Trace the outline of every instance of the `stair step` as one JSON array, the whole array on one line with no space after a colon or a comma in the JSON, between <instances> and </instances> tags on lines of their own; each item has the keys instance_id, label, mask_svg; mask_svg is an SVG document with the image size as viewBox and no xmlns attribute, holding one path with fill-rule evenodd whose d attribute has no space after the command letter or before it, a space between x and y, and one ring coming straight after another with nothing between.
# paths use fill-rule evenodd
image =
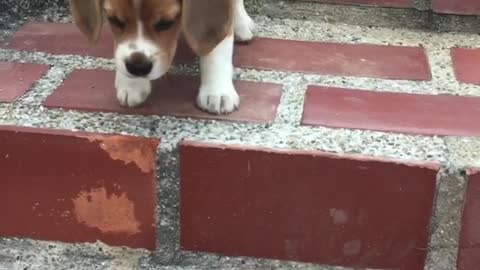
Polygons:
<instances>
[{"instance_id":1,"label":"stair step","mask_svg":"<svg viewBox=\"0 0 480 270\"><path fill-rule=\"evenodd\" d=\"M424 268L428 238L428 226L432 210L438 167L431 164L404 164L360 157L339 156L316 152L298 151L283 151L191 142L186 141L180 145L181 223L181 247L188 250L218 253L228 255L260 257L311 262L360 268L420 270Z\"/></svg>"},{"instance_id":2,"label":"stair step","mask_svg":"<svg viewBox=\"0 0 480 270\"><path fill-rule=\"evenodd\" d=\"M117 135L109 135L16 127L0 126L0 166L1 170L0 195L0 211L2 218L0 225L0 235L7 237L23 237L44 240L78 243L101 241L111 245L118 245L155 250L156 244L155 212L156 202L155 185L157 140Z\"/></svg>"}]
</instances>

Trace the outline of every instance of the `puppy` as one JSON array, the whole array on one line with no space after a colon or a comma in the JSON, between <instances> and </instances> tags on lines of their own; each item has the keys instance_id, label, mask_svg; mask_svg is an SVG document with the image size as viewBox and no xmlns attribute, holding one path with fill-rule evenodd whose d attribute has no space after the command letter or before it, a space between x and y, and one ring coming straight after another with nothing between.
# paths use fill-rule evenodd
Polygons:
<instances>
[{"instance_id":1,"label":"puppy","mask_svg":"<svg viewBox=\"0 0 480 270\"><path fill-rule=\"evenodd\" d=\"M116 75L115 84L118 100L122 106L135 107L142 104L151 93L151 81L162 77L169 69L175 54L180 34L184 35L189 45L200 58L201 84L196 103L201 109L213 114L229 114L239 107L240 100L233 84L233 57L234 37L241 41L247 41L253 38L254 23L245 10L244 0L70 0L71 11L75 23L94 45L97 41L106 18L110 25L114 36L114 55L116 67Z\"/></svg>"}]
</instances>

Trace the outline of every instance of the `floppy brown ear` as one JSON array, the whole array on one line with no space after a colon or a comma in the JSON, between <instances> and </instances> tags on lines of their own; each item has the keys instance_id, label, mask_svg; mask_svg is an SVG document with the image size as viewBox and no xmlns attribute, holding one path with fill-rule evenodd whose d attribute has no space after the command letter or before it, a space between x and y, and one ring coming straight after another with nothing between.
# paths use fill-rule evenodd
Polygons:
<instances>
[{"instance_id":1,"label":"floppy brown ear","mask_svg":"<svg viewBox=\"0 0 480 270\"><path fill-rule=\"evenodd\" d=\"M103 10L102 6L103 0L70 0L70 7L73 18L75 23L82 33L85 34L91 43L95 44L97 41L101 32L103 24Z\"/></svg>"},{"instance_id":2,"label":"floppy brown ear","mask_svg":"<svg viewBox=\"0 0 480 270\"><path fill-rule=\"evenodd\" d=\"M197 55L203 56L210 52L223 40L229 35L232 34L233 12L233 0L183 0L182 15L182 25L184 36L191 47Z\"/></svg>"}]
</instances>

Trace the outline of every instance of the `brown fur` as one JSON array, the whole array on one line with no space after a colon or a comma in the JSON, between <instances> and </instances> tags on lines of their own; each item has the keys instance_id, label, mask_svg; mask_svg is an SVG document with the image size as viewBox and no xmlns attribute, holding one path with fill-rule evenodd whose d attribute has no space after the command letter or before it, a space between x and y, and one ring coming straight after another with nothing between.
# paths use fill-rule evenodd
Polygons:
<instances>
[{"instance_id":1,"label":"brown fur","mask_svg":"<svg viewBox=\"0 0 480 270\"><path fill-rule=\"evenodd\" d=\"M179 35L182 30L191 47L198 55L203 56L210 52L226 37L232 34L233 25L233 0L113 0L70 0L73 18L76 24L92 43L96 42L101 32L104 19L115 17L125 23L125 29L120 29L114 25L111 26L115 39L115 44L128 40L137 35L137 21L141 20L144 24L144 34L146 38L152 41L160 47L162 51L167 52L168 61L172 59L175 53ZM170 29L160 32L155 30L155 24L161 20L176 21Z\"/></svg>"}]
</instances>

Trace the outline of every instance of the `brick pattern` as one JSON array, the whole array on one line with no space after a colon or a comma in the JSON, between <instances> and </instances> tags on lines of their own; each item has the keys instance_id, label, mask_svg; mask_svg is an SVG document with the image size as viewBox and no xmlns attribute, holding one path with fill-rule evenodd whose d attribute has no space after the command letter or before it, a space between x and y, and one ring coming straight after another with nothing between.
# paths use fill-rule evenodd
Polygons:
<instances>
[{"instance_id":1,"label":"brick pattern","mask_svg":"<svg viewBox=\"0 0 480 270\"><path fill-rule=\"evenodd\" d=\"M111 245L154 250L156 245L155 220L156 199L155 178L157 140L114 135L88 134L13 127L0 127L0 166L1 170L0 213L2 220L0 224L0 237L24 237L36 239L69 242L94 242L98 240Z\"/></svg>"},{"instance_id":2,"label":"brick pattern","mask_svg":"<svg viewBox=\"0 0 480 270\"><path fill-rule=\"evenodd\" d=\"M407 164L315 152L285 151L184 142L180 145L181 197L181 246L188 250L311 262L344 266L410 270L423 269L428 238L428 226L433 204L437 166L428 164ZM91 134L0 126L0 166L3 178L0 193L0 213L3 219L15 222L0 222L0 236L19 237L70 242L93 242L99 240L111 245L155 249L155 165L157 141L116 135ZM307 92L302 124L432 135L478 136L480 132L477 122L480 98L399 94L310 86ZM265 123L274 122L282 94L280 84L236 81L242 100L241 110L227 116L215 116L201 112L194 105L199 78L169 75L156 83L154 93L145 105L135 109L120 108L115 96L113 71L75 70L43 103L45 107L132 114L157 115ZM424 49L419 47L383 46L364 44L342 44L259 38L249 44L237 44L234 58L235 67L327 75L412 80L431 80L430 68ZM92 47L72 24L32 23L20 28L4 46L10 49L108 58L112 57L112 36L106 28L97 46ZM477 173L470 175L458 261L459 270L472 270L479 264L477 198L479 178ZM0 101L12 102L23 94L49 69L45 65L0 63ZM452 55L457 80L464 83L480 84L480 49L453 48ZM182 40L174 64L193 64L196 57ZM362 4L410 5L412 1L351 0ZM349 4L350 0L325 0Z\"/></svg>"},{"instance_id":3,"label":"brick pattern","mask_svg":"<svg viewBox=\"0 0 480 270\"><path fill-rule=\"evenodd\" d=\"M473 15L480 15L480 1L476 0L432 0L432 7L435 12L440 13L450 14Z\"/></svg>"},{"instance_id":4,"label":"brick pattern","mask_svg":"<svg viewBox=\"0 0 480 270\"><path fill-rule=\"evenodd\" d=\"M418 47L384 46L364 44L358 45L298 41L274 39L258 38L253 42L246 45L237 44L235 52L234 62L236 67L286 71L293 72L302 72L318 74L337 75L394 79L430 80L431 76L426 55L423 49ZM96 47L91 47L86 40L73 25L63 24L42 23L40 24L29 24L21 28L12 38L9 42L8 48L19 50L48 52L55 54L76 54L88 56L112 57L112 47L111 35L106 31ZM183 41L177 54L176 63L191 63L195 58Z\"/></svg>"},{"instance_id":5,"label":"brick pattern","mask_svg":"<svg viewBox=\"0 0 480 270\"><path fill-rule=\"evenodd\" d=\"M298 1L311 2L326 3L337 4L360 5L375 6L392 7L401 8L405 8L412 7L415 1L411 0L300 0Z\"/></svg>"},{"instance_id":6,"label":"brick pattern","mask_svg":"<svg viewBox=\"0 0 480 270\"><path fill-rule=\"evenodd\" d=\"M393 132L434 135L480 136L480 127L477 122L480 117L480 98L474 97L464 97L444 95L433 96L412 94L377 92L361 90L314 86L309 86L306 96L302 121L303 125L319 125L329 127L363 129Z\"/></svg>"},{"instance_id":7,"label":"brick pattern","mask_svg":"<svg viewBox=\"0 0 480 270\"><path fill-rule=\"evenodd\" d=\"M480 264L480 171L472 171L470 174L466 193L464 210L463 214L458 257L458 270L476 270Z\"/></svg>"},{"instance_id":8,"label":"brick pattern","mask_svg":"<svg viewBox=\"0 0 480 270\"><path fill-rule=\"evenodd\" d=\"M172 76L163 78L155 84L153 94L144 106L133 109L122 108L117 101L114 86L114 72L95 70L77 70L71 74L55 92L45 100L44 106L51 108L62 108L89 111L97 111L114 112L130 114L163 115L208 119L214 119L235 121L264 122L272 122L275 117L282 93L280 85L275 84L240 81L235 82L241 99L241 106L239 110L229 115L213 115L200 111L195 104L199 83L198 79L184 76Z\"/></svg>"},{"instance_id":9,"label":"brick pattern","mask_svg":"<svg viewBox=\"0 0 480 270\"><path fill-rule=\"evenodd\" d=\"M189 142L183 142L180 147L181 209L181 247L187 250L218 253L228 255L238 255L302 261L363 268L417 270L423 269L426 255L429 221L431 215L436 182L437 167L433 165L406 165L398 163L332 155L316 152L279 151Z\"/></svg>"},{"instance_id":10,"label":"brick pattern","mask_svg":"<svg viewBox=\"0 0 480 270\"><path fill-rule=\"evenodd\" d=\"M35 82L42 77L44 73L48 72L48 66L43 65L31 64L10 63L6 62L0 62L0 102L14 102L32 87Z\"/></svg>"},{"instance_id":11,"label":"brick pattern","mask_svg":"<svg viewBox=\"0 0 480 270\"><path fill-rule=\"evenodd\" d=\"M463 83L467 83L480 85L480 49L453 48L451 51L452 60L455 73L457 80Z\"/></svg>"}]
</instances>

